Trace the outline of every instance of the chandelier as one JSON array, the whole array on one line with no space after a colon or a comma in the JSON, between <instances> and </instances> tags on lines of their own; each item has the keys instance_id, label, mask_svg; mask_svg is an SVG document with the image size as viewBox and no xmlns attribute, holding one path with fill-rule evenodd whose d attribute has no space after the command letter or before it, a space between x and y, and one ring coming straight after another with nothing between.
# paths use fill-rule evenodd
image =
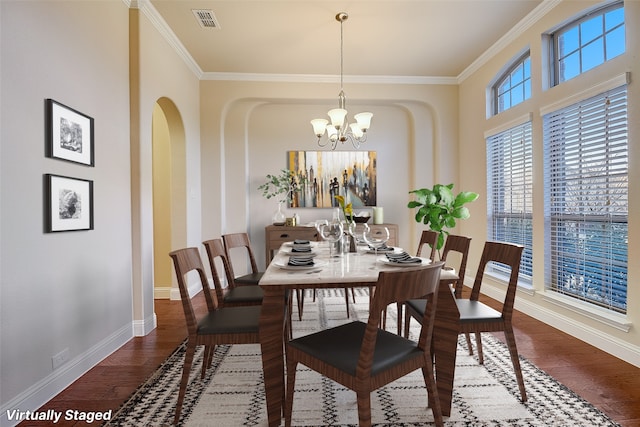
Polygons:
<instances>
[{"instance_id":1,"label":"chandelier","mask_svg":"<svg viewBox=\"0 0 640 427\"><path fill-rule=\"evenodd\" d=\"M345 107L345 96L343 88L343 24L348 18L348 14L344 12L340 12L334 18L340 22L340 91L338 96L339 108L331 109L327 113L331 121L324 119L315 119L311 120L314 132L318 139L317 144L322 147L331 144L331 150L335 150L338 142L344 143L349 139L353 145L357 150L366 140L366 133L370 126L370 122L373 115L371 112L363 112L354 115L355 123L348 124L347 111ZM326 140L322 140L326 132L327 136Z\"/></svg>"}]
</instances>

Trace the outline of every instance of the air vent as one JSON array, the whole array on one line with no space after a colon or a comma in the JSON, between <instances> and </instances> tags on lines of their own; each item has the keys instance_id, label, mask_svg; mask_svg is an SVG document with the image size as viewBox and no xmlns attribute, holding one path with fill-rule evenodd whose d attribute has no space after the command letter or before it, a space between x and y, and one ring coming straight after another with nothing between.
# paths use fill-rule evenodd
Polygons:
<instances>
[{"instance_id":1,"label":"air vent","mask_svg":"<svg viewBox=\"0 0 640 427\"><path fill-rule=\"evenodd\" d=\"M219 29L220 27L218 23L212 10L200 9L191 9L194 15L202 28L210 28Z\"/></svg>"}]
</instances>

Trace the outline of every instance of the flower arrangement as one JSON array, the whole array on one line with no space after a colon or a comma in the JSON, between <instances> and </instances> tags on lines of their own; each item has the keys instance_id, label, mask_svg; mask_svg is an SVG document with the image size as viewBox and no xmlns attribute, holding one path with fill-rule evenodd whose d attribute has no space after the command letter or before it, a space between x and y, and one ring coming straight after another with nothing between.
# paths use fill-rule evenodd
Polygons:
<instances>
[{"instance_id":1,"label":"flower arrangement","mask_svg":"<svg viewBox=\"0 0 640 427\"><path fill-rule=\"evenodd\" d=\"M338 202L347 223L351 223L353 220L353 211L352 204L350 203L345 205L345 199L344 197L339 195L335 195L334 197Z\"/></svg>"}]
</instances>

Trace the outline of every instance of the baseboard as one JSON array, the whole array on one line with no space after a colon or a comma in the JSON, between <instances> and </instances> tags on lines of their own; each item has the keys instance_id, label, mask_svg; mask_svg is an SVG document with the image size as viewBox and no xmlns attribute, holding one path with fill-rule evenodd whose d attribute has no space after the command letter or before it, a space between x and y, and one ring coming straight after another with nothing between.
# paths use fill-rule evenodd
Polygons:
<instances>
[{"instance_id":1,"label":"baseboard","mask_svg":"<svg viewBox=\"0 0 640 427\"><path fill-rule=\"evenodd\" d=\"M153 315L146 318L146 319L139 321L132 321L133 327L133 332L134 336L145 336L157 327L157 317L154 312Z\"/></svg>"},{"instance_id":2,"label":"baseboard","mask_svg":"<svg viewBox=\"0 0 640 427\"><path fill-rule=\"evenodd\" d=\"M170 299L172 294L172 288L168 286L169 287L154 287L154 299Z\"/></svg>"},{"instance_id":3,"label":"baseboard","mask_svg":"<svg viewBox=\"0 0 640 427\"><path fill-rule=\"evenodd\" d=\"M30 387L8 402L3 404L0 410L0 425L6 427L18 425L18 421L8 421L8 411L16 409L23 411L35 411L58 394L108 356L118 349L132 338L132 324L128 324L90 349L67 363Z\"/></svg>"},{"instance_id":4,"label":"baseboard","mask_svg":"<svg viewBox=\"0 0 640 427\"><path fill-rule=\"evenodd\" d=\"M202 286L198 280L197 282L191 283L188 288L190 297L194 296L202 290ZM170 292L170 299L173 300L181 300L181 297L180 292L178 288L172 288Z\"/></svg>"},{"instance_id":5,"label":"baseboard","mask_svg":"<svg viewBox=\"0 0 640 427\"><path fill-rule=\"evenodd\" d=\"M594 328L563 315L559 312L552 310L523 298L517 298L513 307L519 311L600 349L610 354L635 366L640 367L640 347L632 345L611 335L606 334L601 330ZM482 289L482 293L499 301L504 299L504 288L483 282Z\"/></svg>"}]
</instances>

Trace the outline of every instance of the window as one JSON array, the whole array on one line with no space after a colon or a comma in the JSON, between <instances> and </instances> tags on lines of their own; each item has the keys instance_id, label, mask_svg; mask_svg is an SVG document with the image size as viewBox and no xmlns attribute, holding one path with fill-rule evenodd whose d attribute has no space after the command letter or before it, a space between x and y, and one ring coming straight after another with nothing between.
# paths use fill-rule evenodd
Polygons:
<instances>
[{"instance_id":1,"label":"window","mask_svg":"<svg viewBox=\"0 0 640 427\"><path fill-rule=\"evenodd\" d=\"M492 88L492 95L494 103L493 109L495 114L502 112L530 98L531 94L531 69L529 51L523 56L519 57L507 71L498 78L496 83Z\"/></svg>"},{"instance_id":2,"label":"window","mask_svg":"<svg viewBox=\"0 0 640 427\"><path fill-rule=\"evenodd\" d=\"M628 170L627 113L627 90L625 85L553 112L544 115L545 241L545 271L547 287L554 291L625 314L627 308Z\"/></svg>"},{"instance_id":3,"label":"window","mask_svg":"<svg viewBox=\"0 0 640 427\"><path fill-rule=\"evenodd\" d=\"M533 187L532 168L532 128L531 121L527 122L487 138L487 153L488 235L489 239L525 245L521 263L519 281L531 283L532 273L532 191ZM504 273L503 269L498 265L492 265L495 273Z\"/></svg>"},{"instance_id":4,"label":"window","mask_svg":"<svg viewBox=\"0 0 640 427\"><path fill-rule=\"evenodd\" d=\"M625 52L625 37L624 8L621 2L603 9L599 10L574 21L551 35L553 43L554 61L554 81L556 85L573 78Z\"/></svg>"}]
</instances>

